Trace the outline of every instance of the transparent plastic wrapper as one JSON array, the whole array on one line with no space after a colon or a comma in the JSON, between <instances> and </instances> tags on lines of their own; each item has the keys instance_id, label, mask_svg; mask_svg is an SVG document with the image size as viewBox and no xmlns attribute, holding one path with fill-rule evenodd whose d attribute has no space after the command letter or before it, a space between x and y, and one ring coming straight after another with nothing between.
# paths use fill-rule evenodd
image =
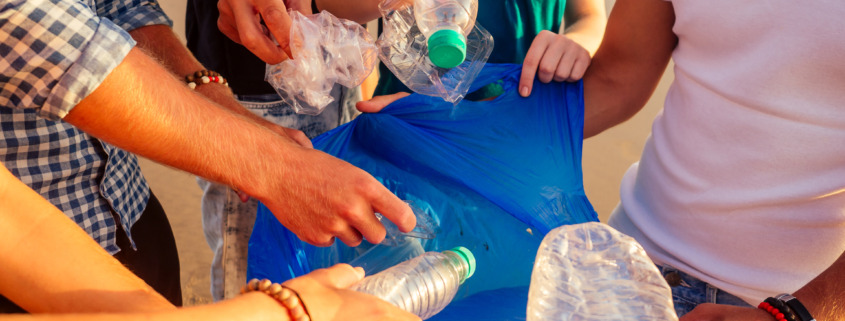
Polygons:
<instances>
[{"instance_id":1,"label":"transparent plastic wrapper","mask_svg":"<svg viewBox=\"0 0 845 321\"><path fill-rule=\"evenodd\" d=\"M350 88L360 85L375 67L378 60L374 40L362 26L352 21L337 18L326 11L306 16L296 11L290 11L292 22L290 34L290 47L294 57L275 65L267 65L265 77L287 104L298 114L318 115L333 99L330 94L332 87L337 83Z\"/></svg>"},{"instance_id":2,"label":"transparent plastic wrapper","mask_svg":"<svg viewBox=\"0 0 845 321\"><path fill-rule=\"evenodd\" d=\"M410 89L417 93L425 95L439 97L456 105L468 92L470 87L484 66L492 51L494 45L492 36L477 23L466 37L466 58L461 64L453 68L446 69L435 66L428 57L428 45L426 37L420 30L416 22L412 2L405 0L384 0L379 6L383 19L384 28L382 34L376 42L379 57L395 76Z\"/></svg>"},{"instance_id":3,"label":"transparent plastic wrapper","mask_svg":"<svg viewBox=\"0 0 845 321\"><path fill-rule=\"evenodd\" d=\"M365 242L354 248L358 256L347 263L353 266L362 267L368 275L377 273L397 264L423 254L425 251L421 241L434 239L441 229L435 219L419 206L417 202L411 201L405 201L411 208L416 218L416 225L414 229L406 233L400 231L396 225L379 213L374 213L385 228L386 232L385 239L377 245Z\"/></svg>"},{"instance_id":4,"label":"transparent plastic wrapper","mask_svg":"<svg viewBox=\"0 0 845 321\"><path fill-rule=\"evenodd\" d=\"M460 285L475 272L475 258L469 250L463 247L459 247L441 252L427 252L419 256L396 265L376 274L366 277L350 289L376 296L404 310L414 314L423 319L427 319L443 310L452 300L457 292Z\"/></svg>"},{"instance_id":5,"label":"transparent plastic wrapper","mask_svg":"<svg viewBox=\"0 0 845 321\"><path fill-rule=\"evenodd\" d=\"M387 245L383 242L375 245L365 243L355 248L361 254L347 264L363 268L367 275L378 273L399 263L413 258L423 254L425 251L419 238L405 236L397 238L391 245Z\"/></svg>"},{"instance_id":6,"label":"transparent plastic wrapper","mask_svg":"<svg viewBox=\"0 0 845 321\"><path fill-rule=\"evenodd\" d=\"M663 320L678 320L673 304L671 290L653 262L648 257L642 247L632 238L617 231L608 225L596 222L557 227L546 235L537 254L531 280L527 313L527 321L556 321L571 320L588 321L611 320L640 320L644 321Z\"/></svg>"},{"instance_id":7,"label":"transparent plastic wrapper","mask_svg":"<svg viewBox=\"0 0 845 321\"><path fill-rule=\"evenodd\" d=\"M385 228L386 232L385 238L380 244L388 246L396 246L403 242L405 238L433 239L438 231L439 227L432 217L427 213L416 205L414 201L406 201L412 210L416 218L416 225L414 229L406 233L401 232L398 227L391 220L385 219L381 213L375 213L375 215Z\"/></svg>"}]
</instances>

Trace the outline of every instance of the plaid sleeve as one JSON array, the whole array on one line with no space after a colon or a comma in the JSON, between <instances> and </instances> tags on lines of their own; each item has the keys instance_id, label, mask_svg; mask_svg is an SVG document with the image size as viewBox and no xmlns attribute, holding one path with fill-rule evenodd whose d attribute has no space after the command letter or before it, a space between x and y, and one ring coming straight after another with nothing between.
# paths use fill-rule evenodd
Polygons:
<instances>
[{"instance_id":1,"label":"plaid sleeve","mask_svg":"<svg viewBox=\"0 0 845 321\"><path fill-rule=\"evenodd\" d=\"M125 30L130 31L140 27L152 25L167 25L172 27L172 22L164 12L156 1L148 0L96 0L93 5L96 7L96 12L98 16L112 20L116 24Z\"/></svg>"},{"instance_id":2,"label":"plaid sleeve","mask_svg":"<svg viewBox=\"0 0 845 321\"><path fill-rule=\"evenodd\" d=\"M97 18L89 8L77 1L59 0L14 0L4 2L0 7L0 73L0 107L11 108L36 108L40 116L52 120L61 119L80 101L96 89L103 80L124 58L135 44L127 33L109 21Z\"/></svg>"}]
</instances>

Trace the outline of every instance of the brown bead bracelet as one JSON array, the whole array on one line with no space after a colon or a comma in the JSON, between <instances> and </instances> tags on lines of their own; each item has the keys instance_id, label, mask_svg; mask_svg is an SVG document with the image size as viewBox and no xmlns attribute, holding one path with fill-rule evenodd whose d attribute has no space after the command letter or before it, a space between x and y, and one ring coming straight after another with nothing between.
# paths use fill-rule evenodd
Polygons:
<instances>
[{"instance_id":1,"label":"brown bead bracelet","mask_svg":"<svg viewBox=\"0 0 845 321\"><path fill-rule=\"evenodd\" d=\"M292 321L310 321L311 317L301 298L297 292L292 289L277 283L273 283L267 279L257 280L259 279L251 279L241 290L241 294L256 291L265 293L276 300L287 309Z\"/></svg>"},{"instance_id":2,"label":"brown bead bracelet","mask_svg":"<svg viewBox=\"0 0 845 321\"><path fill-rule=\"evenodd\" d=\"M201 70L189 75L185 76L185 80L189 87L189 88L194 89L199 85L213 82L222 84L228 87L228 81L218 73L214 71L208 70Z\"/></svg>"}]
</instances>

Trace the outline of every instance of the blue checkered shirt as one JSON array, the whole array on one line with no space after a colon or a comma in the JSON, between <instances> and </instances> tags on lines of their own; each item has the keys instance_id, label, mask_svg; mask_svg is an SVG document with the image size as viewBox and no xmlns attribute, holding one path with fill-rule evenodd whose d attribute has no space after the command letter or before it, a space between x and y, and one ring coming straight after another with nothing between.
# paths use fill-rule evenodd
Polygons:
<instances>
[{"instance_id":1,"label":"blue checkered shirt","mask_svg":"<svg viewBox=\"0 0 845 321\"><path fill-rule=\"evenodd\" d=\"M115 241L116 224L111 212L117 215L123 228L131 238L130 227L138 220L149 199L149 188L141 173L135 156L90 136L61 120L78 102L94 91L107 75L123 60L135 43L125 31L147 25L172 24L155 2L139 0L103 0L86 2L71 0L13 0L0 3L0 115L0 160L17 177L69 216L111 254L119 251Z\"/></svg>"}]
</instances>

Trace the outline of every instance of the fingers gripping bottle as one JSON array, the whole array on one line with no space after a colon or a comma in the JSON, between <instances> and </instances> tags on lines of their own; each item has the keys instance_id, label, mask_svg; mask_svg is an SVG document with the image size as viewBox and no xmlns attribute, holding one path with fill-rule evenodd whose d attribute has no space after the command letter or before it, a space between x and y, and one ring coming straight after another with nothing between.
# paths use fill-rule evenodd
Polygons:
<instances>
[{"instance_id":1,"label":"fingers gripping bottle","mask_svg":"<svg viewBox=\"0 0 845 321\"><path fill-rule=\"evenodd\" d=\"M466 57L467 41L466 37L475 25L478 5L477 0L414 0L414 13L417 26L427 39L429 60L435 65L442 68L453 68L463 63Z\"/></svg>"},{"instance_id":2,"label":"fingers gripping bottle","mask_svg":"<svg viewBox=\"0 0 845 321\"><path fill-rule=\"evenodd\" d=\"M453 249L441 252L427 252L417 257L394 266L376 274L366 277L351 289L373 295L393 304L402 309L418 316L424 320L442 311L453 299L460 285L475 272L475 258L469 250L463 247L457 247Z\"/></svg>"}]
</instances>

